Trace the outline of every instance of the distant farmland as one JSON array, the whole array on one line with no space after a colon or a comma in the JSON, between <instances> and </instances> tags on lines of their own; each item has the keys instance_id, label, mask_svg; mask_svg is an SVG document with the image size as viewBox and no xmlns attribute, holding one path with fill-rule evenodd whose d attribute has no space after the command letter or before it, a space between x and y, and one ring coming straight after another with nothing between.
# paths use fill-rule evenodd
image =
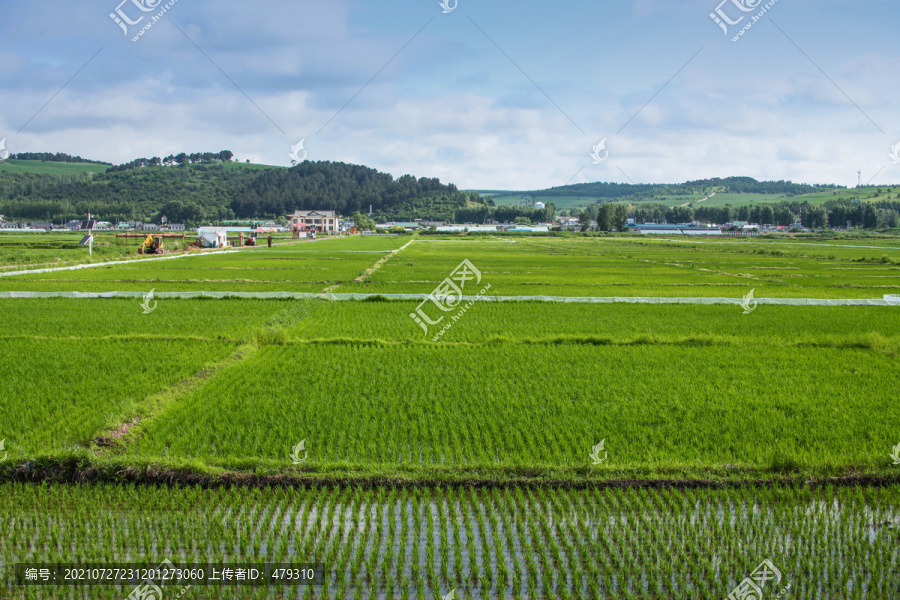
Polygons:
<instances>
[{"instance_id":1,"label":"distant farmland","mask_svg":"<svg viewBox=\"0 0 900 600\"><path fill-rule=\"evenodd\" d=\"M521 194L505 195L501 192L489 193L497 206L520 205L532 206L535 202L554 203L559 211L583 208L590 204L604 201L633 203L638 205L644 202L661 204L670 207L690 205L694 208L707 207L721 208L727 205L737 208L743 206L782 202L807 202L812 205L818 205L830 200L849 199L854 200L858 198L864 201L896 199L900 189L888 186L883 188L873 187L866 187L860 190L833 190L793 196L778 194L736 193L718 192L711 197L707 194L668 195L664 194L638 199L630 197L616 198L603 198L587 196L558 196L535 194Z\"/></svg>"},{"instance_id":2,"label":"distant farmland","mask_svg":"<svg viewBox=\"0 0 900 600\"><path fill-rule=\"evenodd\" d=\"M72 163L49 161L38 161L28 160L8 159L0 164L0 173L6 172L13 173L26 173L60 175L79 175L87 173L101 173L106 171L109 167L108 165L91 163Z\"/></svg>"}]
</instances>

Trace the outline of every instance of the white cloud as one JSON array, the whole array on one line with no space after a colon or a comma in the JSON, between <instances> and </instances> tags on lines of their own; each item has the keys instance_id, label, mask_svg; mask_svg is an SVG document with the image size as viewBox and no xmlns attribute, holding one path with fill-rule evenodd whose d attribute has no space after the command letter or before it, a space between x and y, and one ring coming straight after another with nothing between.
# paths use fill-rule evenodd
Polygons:
<instances>
[{"instance_id":1,"label":"white cloud","mask_svg":"<svg viewBox=\"0 0 900 600\"><path fill-rule=\"evenodd\" d=\"M288 149L304 136L311 159L358 162L399 175L436 176L465 188L524 189L563 185L578 172L575 181L626 181L616 164L637 182L676 182L705 177L739 175L800 181L854 184L857 168L874 174L880 165L889 165L873 183L897 175L886 154L900 136L900 121L892 107L900 87L890 75L900 70L896 46L874 34L854 38L836 53L833 40L801 40L805 48L848 95L887 132L882 135L840 91L772 27L758 27L740 45L722 42L713 26L707 40L673 37L673 27L682 22L707 26L701 2L636 1L631 9L639 17L618 23L616 35L631 37L626 47L613 38L585 39L541 31L494 31L502 21L477 17L584 131L584 135L476 30L462 21L434 21L317 136L317 132L412 35L430 15L393 5L378 23L361 22L359 10L344 2L199 3L180 0L170 15L229 77L224 75L168 21L157 24L137 45L125 40L107 15L113 4L86 8L52 0L42 22L34 5L17 5L6 14L11 48L0 56L0 133L12 151L62 151L112 162L179 152L232 150L239 159L288 166ZM101 46L104 50L18 135L13 135ZM611 159L602 165L592 165L589 146L608 136ZM710 45L668 85L667 80L703 42ZM553 50L523 49L523 36ZM616 133L655 93L660 92L620 134Z\"/></svg>"}]
</instances>

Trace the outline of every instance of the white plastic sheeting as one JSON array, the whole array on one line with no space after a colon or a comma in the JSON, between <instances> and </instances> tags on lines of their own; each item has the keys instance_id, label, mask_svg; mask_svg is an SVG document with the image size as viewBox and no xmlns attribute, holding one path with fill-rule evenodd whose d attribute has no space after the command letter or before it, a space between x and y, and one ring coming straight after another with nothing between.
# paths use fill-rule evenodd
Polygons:
<instances>
[{"instance_id":1,"label":"white plastic sheeting","mask_svg":"<svg viewBox=\"0 0 900 600\"><path fill-rule=\"evenodd\" d=\"M266 292L196 291L164 292L154 291L154 297L158 299L197 298L301 299L314 298L331 301L358 301L380 298L395 300L421 301L432 297L427 294L404 294L318 293ZM475 301L484 302L511 302L526 301L568 303L620 303L643 304L700 304L704 305L725 304L739 305L744 301L740 298L688 297L667 298L663 297L570 297L548 296L462 296L461 302ZM900 296L886 297L882 299L833 299L811 298L759 298L755 301L760 305L817 306L900 306ZM24 292L0 292L0 299L57 298L143 298L146 293L137 291L87 292Z\"/></svg>"},{"instance_id":2,"label":"white plastic sheeting","mask_svg":"<svg viewBox=\"0 0 900 600\"><path fill-rule=\"evenodd\" d=\"M388 254L394 252L394 250L373 250L369 251L349 250L271 250L265 253L266 255L273 254L283 254L287 253L292 254L314 254L318 253L337 254L345 253L356 254Z\"/></svg>"},{"instance_id":3,"label":"white plastic sheeting","mask_svg":"<svg viewBox=\"0 0 900 600\"><path fill-rule=\"evenodd\" d=\"M498 231L498 227L493 225L488 226L484 225L479 226L477 225L449 225L447 226L442 226L436 227L436 231L441 232L452 232L459 233L468 231L469 232L494 232Z\"/></svg>"}]
</instances>

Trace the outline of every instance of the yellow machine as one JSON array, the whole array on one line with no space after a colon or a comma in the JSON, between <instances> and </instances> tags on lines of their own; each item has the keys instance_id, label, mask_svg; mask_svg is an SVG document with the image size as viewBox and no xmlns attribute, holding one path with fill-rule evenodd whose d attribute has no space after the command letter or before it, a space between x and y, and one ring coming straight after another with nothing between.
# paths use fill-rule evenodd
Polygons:
<instances>
[{"instance_id":1,"label":"yellow machine","mask_svg":"<svg viewBox=\"0 0 900 600\"><path fill-rule=\"evenodd\" d=\"M158 236L148 235L147 237L139 249L139 254L163 254L163 240L162 236Z\"/></svg>"}]
</instances>

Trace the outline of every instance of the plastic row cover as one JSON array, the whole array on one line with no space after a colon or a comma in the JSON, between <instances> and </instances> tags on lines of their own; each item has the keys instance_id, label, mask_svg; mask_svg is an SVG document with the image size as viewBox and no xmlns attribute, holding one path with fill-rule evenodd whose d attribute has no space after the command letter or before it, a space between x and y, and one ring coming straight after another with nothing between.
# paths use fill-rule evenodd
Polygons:
<instances>
[{"instance_id":1,"label":"plastic row cover","mask_svg":"<svg viewBox=\"0 0 900 600\"><path fill-rule=\"evenodd\" d=\"M283 292L261 292L199 291L193 292L184 291L180 292L153 292L156 299L199 298L298 299L309 299L313 298L332 301L357 301L379 298L390 300L422 301L432 297L427 294L383 294L337 293L324 294ZM742 300L738 298L686 297L669 298L659 297L570 297L548 296L486 296L463 296L461 301L502 302L528 301L566 303L622 303L645 304L741 304ZM803 306L900 306L900 296L885 296L884 299L832 299L810 298L760 298L755 300L756 304ZM62 291L58 292L0 292L0 299L17 298L21 299L34 298L142 298L147 294L143 292L85 292Z\"/></svg>"}]
</instances>

